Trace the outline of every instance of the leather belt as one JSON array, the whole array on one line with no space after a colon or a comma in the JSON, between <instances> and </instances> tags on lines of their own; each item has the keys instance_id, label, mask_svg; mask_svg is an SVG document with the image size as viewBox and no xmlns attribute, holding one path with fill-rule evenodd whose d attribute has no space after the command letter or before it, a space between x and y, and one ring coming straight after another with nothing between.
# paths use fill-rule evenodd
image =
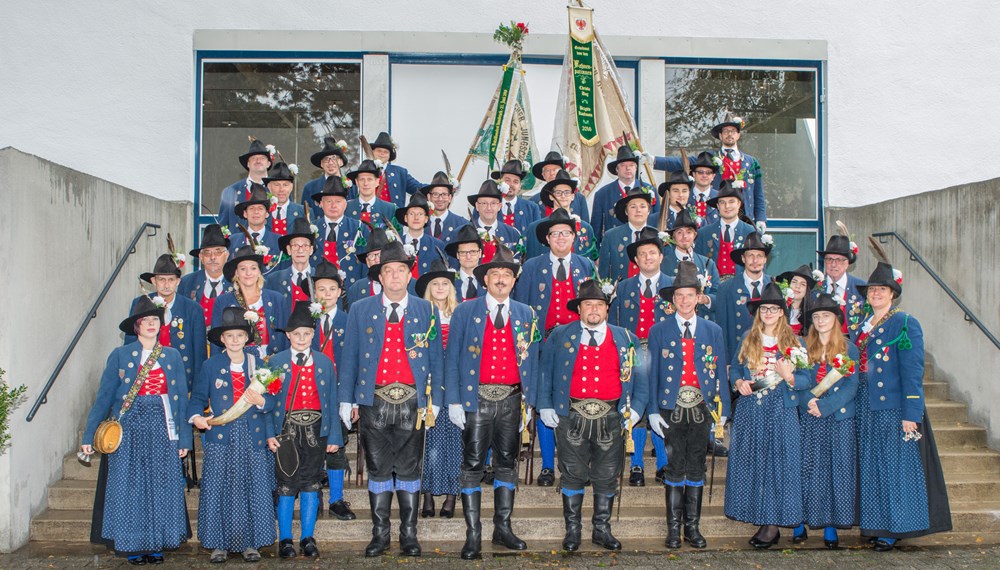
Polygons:
<instances>
[{"instance_id":1,"label":"leather belt","mask_svg":"<svg viewBox=\"0 0 1000 570\"><path fill-rule=\"evenodd\" d=\"M378 387L374 391L375 396L391 404L400 404L405 402L416 396L416 388L412 385L395 382L390 384Z\"/></svg>"},{"instance_id":2,"label":"leather belt","mask_svg":"<svg viewBox=\"0 0 1000 570\"><path fill-rule=\"evenodd\" d=\"M321 411L317 410L294 410L286 413L286 420L291 424L301 426L307 426L312 424L321 419Z\"/></svg>"},{"instance_id":3,"label":"leather belt","mask_svg":"<svg viewBox=\"0 0 1000 570\"><path fill-rule=\"evenodd\" d=\"M608 401L590 398L586 399L571 399L570 409L575 411L587 420L595 420L603 417L614 410L618 402L614 400Z\"/></svg>"},{"instance_id":4,"label":"leather belt","mask_svg":"<svg viewBox=\"0 0 1000 570\"><path fill-rule=\"evenodd\" d=\"M678 391L676 406L682 408L688 409L696 407L704 401L703 395L700 389L692 386L682 386Z\"/></svg>"},{"instance_id":5,"label":"leather belt","mask_svg":"<svg viewBox=\"0 0 1000 570\"><path fill-rule=\"evenodd\" d=\"M503 384L480 384L478 391L479 397L484 400L492 402L499 402L515 394L521 393L521 388L520 384L509 385Z\"/></svg>"}]
</instances>

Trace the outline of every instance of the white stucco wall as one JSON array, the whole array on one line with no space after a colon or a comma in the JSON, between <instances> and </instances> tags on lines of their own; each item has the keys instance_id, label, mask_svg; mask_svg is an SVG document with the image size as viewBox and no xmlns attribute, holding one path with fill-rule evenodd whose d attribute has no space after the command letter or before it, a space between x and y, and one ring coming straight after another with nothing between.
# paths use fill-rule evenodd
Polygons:
<instances>
[{"instance_id":1,"label":"white stucco wall","mask_svg":"<svg viewBox=\"0 0 1000 570\"><path fill-rule=\"evenodd\" d=\"M0 36L0 76L8 78L0 89L0 106L4 111L0 147L9 145L152 195L171 200L191 198L194 146L194 95L193 30L251 30L260 29L353 31L364 30L491 33L498 23L512 18L529 22L532 34L566 34L566 13L562 3L515 0L506 2L427 0L417 3L380 0L303 1L278 5L260 0L246 0L238 4L184 0L169 3L142 1L132 3L7 0L0 5L4 31ZM741 2L732 8L733 26L722 25L727 16L702 1L642 2L631 0L593 0L598 30L609 40L615 36L794 39L826 40L829 53L828 204L847 207L1000 175L1000 162L985 160L950 169L934 159L941 154L994 147L991 125L1000 119L992 94L1000 85L1000 45L993 38L993 27L1000 18L1000 4L987 0L960 2L846 0L820 3L779 0ZM749 43L695 42L702 54L708 45L721 56L745 57ZM872 169L872 161L901 146L903 157L887 168ZM255 47L279 49L296 34L286 34ZM687 55L684 42L674 42L671 55ZM551 117L535 116L539 125L551 125ZM373 34L379 40L407 35Z\"/></svg>"}]
</instances>

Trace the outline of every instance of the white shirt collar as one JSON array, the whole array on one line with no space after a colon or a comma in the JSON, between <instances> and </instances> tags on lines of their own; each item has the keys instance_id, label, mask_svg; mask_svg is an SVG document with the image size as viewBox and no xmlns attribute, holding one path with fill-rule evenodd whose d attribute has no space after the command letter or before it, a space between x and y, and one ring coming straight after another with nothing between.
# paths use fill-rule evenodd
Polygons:
<instances>
[{"instance_id":1,"label":"white shirt collar","mask_svg":"<svg viewBox=\"0 0 1000 570\"><path fill-rule=\"evenodd\" d=\"M490 294L486 292L485 297L488 309L492 316L496 314L497 307L500 302ZM503 302L504 306L502 312L505 318L509 315L510 299L509 297Z\"/></svg>"},{"instance_id":2,"label":"white shirt collar","mask_svg":"<svg viewBox=\"0 0 1000 570\"><path fill-rule=\"evenodd\" d=\"M645 225L638 227L633 226L630 221L627 224L631 232L631 236L634 237L635 232L640 231L640 233L643 228L644 230Z\"/></svg>"},{"instance_id":3,"label":"white shirt collar","mask_svg":"<svg viewBox=\"0 0 1000 570\"><path fill-rule=\"evenodd\" d=\"M409 293L403 297L403 299L397 302L398 304L397 313L402 320L402 311L406 309L408 303ZM388 297L382 294L383 307L384 307L386 316L390 315L391 309L390 304L395 301L390 301Z\"/></svg>"},{"instance_id":4,"label":"white shirt collar","mask_svg":"<svg viewBox=\"0 0 1000 570\"><path fill-rule=\"evenodd\" d=\"M838 287L838 291L841 298L845 298L848 278L848 274L849 273L845 272L840 279L835 282L831 280L827 287L827 292L832 294L832 288L834 283L836 283Z\"/></svg>"},{"instance_id":5,"label":"white shirt collar","mask_svg":"<svg viewBox=\"0 0 1000 570\"><path fill-rule=\"evenodd\" d=\"M340 219L336 220L332 220L329 218L324 217L325 222L327 226L337 226L343 219L343 215Z\"/></svg>"},{"instance_id":6,"label":"white shirt collar","mask_svg":"<svg viewBox=\"0 0 1000 570\"><path fill-rule=\"evenodd\" d=\"M602 344L605 339L608 330L607 321L605 321L598 325L592 327L582 322L579 323L584 330L590 329L595 331L596 341L598 345ZM590 339L590 335L589 331L586 335L581 335L581 344L585 345L589 344Z\"/></svg>"},{"instance_id":7,"label":"white shirt collar","mask_svg":"<svg viewBox=\"0 0 1000 570\"><path fill-rule=\"evenodd\" d=\"M248 229L251 235L258 234L259 237L256 238L260 243L267 234L267 227L265 224L260 230L254 230L248 226Z\"/></svg>"},{"instance_id":8,"label":"white shirt collar","mask_svg":"<svg viewBox=\"0 0 1000 570\"><path fill-rule=\"evenodd\" d=\"M679 261L683 261L685 257L689 257L688 261L694 262L694 257L693 252L691 253L682 252L676 245L673 249L676 257Z\"/></svg>"},{"instance_id":9,"label":"white shirt collar","mask_svg":"<svg viewBox=\"0 0 1000 570\"><path fill-rule=\"evenodd\" d=\"M745 282L748 292L752 292L753 288L752 282L757 281L758 283L758 288L761 293L763 293L764 285L765 285L764 281L763 274L758 278L753 278L747 273L745 272L743 273Z\"/></svg>"},{"instance_id":10,"label":"white shirt collar","mask_svg":"<svg viewBox=\"0 0 1000 570\"><path fill-rule=\"evenodd\" d=\"M640 273L638 276L638 285L640 292L644 292L647 279L651 281L651 284L650 284L654 297L658 294L660 277L661 273L657 272L654 276L648 277Z\"/></svg>"},{"instance_id":11,"label":"white shirt collar","mask_svg":"<svg viewBox=\"0 0 1000 570\"><path fill-rule=\"evenodd\" d=\"M475 276L467 273L460 266L459 271L459 277L463 287L467 285L469 278L472 278L476 283L478 288L478 280L476 280Z\"/></svg>"},{"instance_id":12,"label":"white shirt collar","mask_svg":"<svg viewBox=\"0 0 1000 570\"><path fill-rule=\"evenodd\" d=\"M675 317L682 336L684 332L684 322L690 322L690 329L692 336L696 336L697 319L697 315L692 316L690 319L684 319L679 313L675 313Z\"/></svg>"},{"instance_id":13,"label":"white shirt collar","mask_svg":"<svg viewBox=\"0 0 1000 570\"><path fill-rule=\"evenodd\" d=\"M305 354L306 357L304 366L308 366L312 364L312 353L311 348L301 352L292 350L292 363L295 364L298 360L298 356L301 354Z\"/></svg>"},{"instance_id":14,"label":"white shirt collar","mask_svg":"<svg viewBox=\"0 0 1000 570\"><path fill-rule=\"evenodd\" d=\"M325 313L325 316L328 316L331 320L335 318L338 310L336 305L335 303L334 307Z\"/></svg>"},{"instance_id":15,"label":"white shirt collar","mask_svg":"<svg viewBox=\"0 0 1000 570\"><path fill-rule=\"evenodd\" d=\"M734 160L742 160L742 155L737 147L726 148L728 147L722 147L721 154L726 157L726 150L732 150L734 154Z\"/></svg>"}]
</instances>

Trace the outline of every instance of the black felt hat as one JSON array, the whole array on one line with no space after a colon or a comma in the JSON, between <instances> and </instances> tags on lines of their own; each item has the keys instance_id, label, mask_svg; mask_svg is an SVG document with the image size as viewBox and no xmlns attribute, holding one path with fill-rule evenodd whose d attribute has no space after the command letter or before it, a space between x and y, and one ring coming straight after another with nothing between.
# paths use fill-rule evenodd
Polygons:
<instances>
[{"instance_id":1,"label":"black felt hat","mask_svg":"<svg viewBox=\"0 0 1000 570\"><path fill-rule=\"evenodd\" d=\"M807 293L815 287L817 282L812 273L812 267L808 264L804 264L795 269L784 272L776 277L776 281L785 281L790 284L792 278L797 276L803 278L807 284Z\"/></svg>"},{"instance_id":2,"label":"black felt hat","mask_svg":"<svg viewBox=\"0 0 1000 570\"><path fill-rule=\"evenodd\" d=\"M256 183L252 183L250 190L251 194L249 199L236 205L234 209L237 217L245 219L245 213L246 209L253 205L262 205L266 209L270 209L271 203L267 190L263 185Z\"/></svg>"},{"instance_id":3,"label":"black felt hat","mask_svg":"<svg viewBox=\"0 0 1000 570\"><path fill-rule=\"evenodd\" d=\"M438 250L439 258L432 261L428 271L419 277L415 285L415 291L418 297L423 298L427 288L432 280L439 278L444 278L449 280L453 285L457 275L455 271L450 268L444 256L444 253Z\"/></svg>"},{"instance_id":4,"label":"black felt hat","mask_svg":"<svg viewBox=\"0 0 1000 570\"><path fill-rule=\"evenodd\" d=\"M248 152L239 156L239 161L245 170L249 170L248 163L249 158L256 155L262 155L267 157L270 163L273 159L271 154L262 141L254 139L256 140L251 141Z\"/></svg>"},{"instance_id":5,"label":"black felt hat","mask_svg":"<svg viewBox=\"0 0 1000 570\"><path fill-rule=\"evenodd\" d=\"M727 112L722 122L714 126L711 130L711 134L714 138L719 139L722 129L728 126L732 126L736 128L738 132L741 132L744 127L744 123L743 119L735 115L731 112Z\"/></svg>"},{"instance_id":6,"label":"black felt hat","mask_svg":"<svg viewBox=\"0 0 1000 570\"><path fill-rule=\"evenodd\" d=\"M510 269L513 273L516 280L520 274L521 268L521 264L514 254L512 250L502 243L498 243L495 255L489 263L478 265L473 271L474 275L481 285L485 283L485 277L490 270L496 268L503 268Z\"/></svg>"},{"instance_id":7,"label":"black felt hat","mask_svg":"<svg viewBox=\"0 0 1000 570\"><path fill-rule=\"evenodd\" d=\"M208 340L214 344L219 346L223 346L221 338L223 333L230 330L242 330L249 336L252 334L253 326L245 317L245 310L241 307L233 306L223 308L223 310L220 324L213 326L206 335Z\"/></svg>"},{"instance_id":8,"label":"black felt hat","mask_svg":"<svg viewBox=\"0 0 1000 570\"><path fill-rule=\"evenodd\" d=\"M343 272L334 264L323 258L315 267L312 272L312 279L314 283L320 280L327 279L336 281L343 289L344 283Z\"/></svg>"},{"instance_id":9,"label":"black felt hat","mask_svg":"<svg viewBox=\"0 0 1000 570\"><path fill-rule=\"evenodd\" d=\"M722 198L733 197L739 199L740 203L744 203L742 191L733 187L731 181L723 180L720 184L717 195L705 201L707 205L713 208L717 208L718 201Z\"/></svg>"},{"instance_id":10,"label":"black felt hat","mask_svg":"<svg viewBox=\"0 0 1000 570\"><path fill-rule=\"evenodd\" d=\"M278 161L272 165L268 172L268 176L262 179L265 186L271 182L276 181L287 181L294 182L295 176L289 165L282 161Z\"/></svg>"},{"instance_id":11,"label":"black felt hat","mask_svg":"<svg viewBox=\"0 0 1000 570\"><path fill-rule=\"evenodd\" d=\"M742 267L744 265L742 255L748 251L755 250L764 252L769 257L773 245L768 245L763 242L759 232L751 232L745 238L742 247L733 249L730 253L731 260L737 265Z\"/></svg>"},{"instance_id":12,"label":"black felt hat","mask_svg":"<svg viewBox=\"0 0 1000 570\"><path fill-rule=\"evenodd\" d=\"M151 272L144 272L139 276L142 281L151 282L153 277L157 275L172 275L177 277L181 277L181 271L171 254L162 254L157 259Z\"/></svg>"},{"instance_id":13,"label":"black felt hat","mask_svg":"<svg viewBox=\"0 0 1000 570\"><path fill-rule=\"evenodd\" d=\"M359 250L354 253L356 257L361 263L366 263L367 255L376 251L381 251L390 241L386 229L381 227L377 227L371 230L367 239L367 243L364 250Z\"/></svg>"},{"instance_id":14,"label":"black felt hat","mask_svg":"<svg viewBox=\"0 0 1000 570\"><path fill-rule=\"evenodd\" d=\"M390 152L389 162L393 162L397 157L396 146L389 133L383 131L379 133L374 141L370 143L371 148L384 148Z\"/></svg>"},{"instance_id":15,"label":"black felt hat","mask_svg":"<svg viewBox=\"0 0 1000 570\"><path fill-rule=\"evenodd\" d=\"M843 324L845 317L843 307L832 295L825 292L810 298L807 297L808 301L805 305L802 320L803 324L810 324L814 314L823 311L835 314L839 321Z\"/></svg>"},{"instance_id":16,"label":"black felt hat","mask_svg":"<svg viewBox=\"0 0 1000 570\"><path fill-rule=\"evenodd\" d=\"M540 199L543 204L548 207L554 207L554 201L551 193L554 191L555 187L561 185L567 185L575 192L578 187L578 180L574 179L565 169L560 169L553 179L544 184L540 192Z\"/></svg>"},{"instance_id":17,"label":"black felt hat","mask_svg":"<svg viewBox=\"0 0 1000 570\"><path fill-rule=\"evenodd\" d=\"M298 328L305 327L311 329L315 329L316 320L312 315L310 309L311 302L306 299L295 302L292 312L284 326L275 330L288 334Z\"/></svg>"},{"instance_id":18,"label":"black felt hat","mask_svg":"<svg viewBox=\"0 0 1000 570\"><path fill-rule=\"evenodd\" d=\"M338 196L348 200L348 193L344 186L341 178L337 176L328 176L325 181L321 192L313 194L313 199L315 203L319 204L324 196Z\"/></svg>"},{"instance_id":19,"label":"black felt hat","mask_svg":"<svg viewBox=\"0 0 1000 570\"><path fill-rule=\"evenodd\" d=\"M699 227L697 221L692 217L688 208L684 206L675 216L674 223L667 231L672 237L675 231L685 227L693 229L697 233Z\"/></svg>"},{"instance_id":20,"label":"black felt hat","mask_svg":"<svg viewBox=\"0 0 1000 570\"><path fill-rule=\"evenodd\" d=\"M650 244L655 245L662 251L664 244L659 235L659 231L655 228L646 225L640 232L639 239L634 241L626 246L626 251L630 261L635 262L635 260L639 247Z\"/></svg>"},{"instance_id":21,"label":"black felt hat","mask_svg":"<svg viewBox=\"0 0 1000 570\"><path fill-rule=\"evenodd\" d=\"M718 174L719 168L713 160L713 153L706 151L704 151L699 153L695 161L690 164L691 173L695 170L693 169L702 167L709 168Z\"/></svg>"},{"instance_id":22,"label":"black felt hat","mask_svg":"<svg viewBox=\"0 0 1000 570\"><path fill-rule=\"evenodd\" d=\"M339 157L342 163L341 166L346 165L348 161L344 148L341 148L333 137L325 137L323 149L311 155L310 162L315 166L319 168L323 159L327 156L334 155ZM346 142L344 146L346 147Z\"/></svg>"},{"instance_id":23,"label":"black felt hat","mask_svg":"<svg viewBox=\"0 0 1000 570\"><path fill-rule=\"evenodd\" d=\"M258 266L261 273L265 271L263 256L256 253L253 245L246 245L237 249L232 256L225 264L223 268L223 272L225 279L233 283L237 267L241 261L254 261Z\"/></svg>"},{"instance_id":24,"label":"black felt hat","mask_svg":"<svg viewBox=\"0 0 1000 570\"><path fill-rule=\"evenodd\" d=\"M380 281L380 274L382 267L391 263L401 263L410 268L414 267L415 259L406 254L403 244L398 241L391 241L380 251L380 262L368 268L368 276L371 281Z\"/></svg>"},{"instance_id":25,"label":"black felt hat","mask_svg":"<svg viewBox=\"0 0 1000 570\"><path fill-rule=\"evenodd\" d=\"M678 266L677 273L675 278L672 284L659 290L660 297L668 301L672 301L674 293L678 290L684 288L693 288L700 294L703 288L699 275L698 267L692 261L681 261Z\"/></svg>"},{"instance_id":26,"label":"black felt hat","mask_svg":"<svg viewBox=\"0 0 1000 570\"><path fill-rule=\"evenodd\" d=\"M377 178L381 176L382 170L376 164L374 160L366 159L360 163L360 164L355 170L350 172L345 176L354 182L359 174L366 173L371 174Z\"/></svg>"},{"instance_id":27,"label":"black felt hat","mask_svg":"<svg viewBox=\"0 0 1000 570\"><path fill-rule=\"evenodd\" d=\"M214 247L223 247L228 249L230 245L230 239L223 234L221 225L217 224L210 224L203 227L202 237L199 248L192 249L189 253L193 257L198 257L202 249Z\"/></svg>"},{"instance_id":28,"label":"black felt hat","mask_svg":"<svg viewBox=\"0 0 1000 570\"><path fill-rule=\"evenodd\" d=\"M765 285L759 299L751 299L746 302L748 308L753 315L757 310L761 305L772 305L781 307L787 318L789 311L788 302L777 283L773 281Z\"/></svg>"},{"instance_id":29,"label":"black felt hat","mask_svg":"<svg viewBox=\"0 0 1000 570\"><path fill-rule=\"evenodd\" d=\"M316 234L313 230L313 224L301 217L294 220L289 232L285 235L278 238L279 247L281 252L285 252L292 239L299 237L305 238L309 240L311 244L315 245Z\"/></svg>"},{"instance_id":30,"label":"black felt hat","mask_svg":"<svg viewBox=\"0 0 1000 570\"><path fill-rule=\"evenodd\" d=\"M486 197L487 198L493 198L503 201L503 196L496 181L492 180L486 180L481 185L477 193L467 196L468 202L473 206L475 206L478 199Z\"/></svg>"},{"instance_id":31,"label":"black felt hat","mask_svg":"<svg viewBox=\"0 0 1000 570\"><path fill-rule=\"evenodd\" d=\"M639 163L639 158L634 153L630 147L626 144L619 147L617 151L616 159L608 163L607 169L610 174L614 176L618 176L617 169L619 164L630 161L636 163L637 167Z\"/></svg>"},{"instance_id":32,"label":"black felt hat","mask_svg":"<svg viewBox=\"0 0 1000 570\"><path fill-rule=\"evenodd\" d=\"M638 186L633 188L623 197L618 199L614 206L614 213L616 218L623 223L628 220L627 209L628 203L635 199L643 199L652 207L653 197L644 187Z\"/></svg>"},{"instance_id":33,"label":"black felt hat","mask_svg":"<svg viewBox=\"0 0 1000 570\"><path fill-rule=\"evenodd\" d=\"M566 163L561 153L554 151L550 151L545 155L544 160L537 162L532 166L531 171L534 177L539 180L543 179L542 173L545 166L552 165L557 165L562 169L566 169Z\"/></svg>"},{"instance_id":34,"label":"black felt hat","mask_svg":"<svg viewBox=\"0 0 1000 570\"><path fill-rule=\"evenodd\" d=\"M573 232L576 233L576 221L566 209L562 208L554 209L552 214L540 221L535 228L536 237L541 244L547 244L548 231L554 226L562 224L568 225Z\"/></svg>"},{"instance_id":35,"label":"black felt hat","mask_svg":"<svg viewBox=\"0 0 1000 570\"><path fill-rule=\"evenodd\" d=\"M128 335L135 335L134 324L147 316L155 316L159 317L161 324L163 323L165 307L155 305L151 299L146 295L142 295L137 300L131 311L130 315L119 323L119 329Z\"/></svg>"},{"instance_id":36,"label":"black felt hat","mask_svg":"<svg viewBox=\"0 0 1000 570\"><path fill-rule=\"evenodd\" d=\"M847 236L838 234L830 236L825 249L816 251L821 256L825 256L829 254L840 255L844 257L848 260L849 264L853 264L856 260L856 255L851 246L851 239Z\"/></svg>"},{"instance_id":37,"label":"black felt hat","mask_svg":"<svg viewBox=\"0 0 1000 570\"><path fill-rule=\"evenodd\" d=\"M673 171L665 181L659 185L657 191L660 196L665 198L671 186L675 185L686 185L689 190L693 188L694 182L692 178L688 174L683 171Z\"/></svg>"},{"instance_id":38,"label":"black felt hat","mask_svg":"<svg viewBox=\"0 0 1000 570\"><path fill-rule=\"evenodd\" d=\"M491 172L490 177L494 180L500 180L504 174L512 174L516 176L520 179L523 179L529 173L524 170L524 165L521 160L513 159L504 163L500 170Z\"/></svg>"},{"instance_id":39,"label":"black felt hat","mask_svg":"<svg viewBox=\"0 0 1000 570\"><path fill-rule=\"evenodd\" d=\"M577 312L580 304L585 300L598 300L610 305L611 301L611 295L604 293L601 282L591 278L584 281L579 285L577 296L573 299L568 300L566 305L567 309L572 312Z\"/></svg>"},{"instance_id":40,"label":"black felt hat","mask_svg":"<svg viewBox=\"0 0 1000 570\"><path fill-rule=\"evenodd\" d=\"M866 285L859 285L856 287L862 297L867 298L867 291L869 286L885 286L890 288L894 293L894 298L899 298L902 293L901 281L902 277L901 273L897 274L893 266L880 260L875 269L870 276Z\"/></svg>"},{"instance_id":41,"label":"black felt hat","mask_svg":"<svg viewBox=\"0 0 1000 570\"><path fill-rule=\"evenodd\" d=\"M447 188L450 192L454 193L454 185L451 181L446 173L442 171L437 171L429 183L419 189L419 192L426 197L434 187L442 187Z\"/></svg>"},{"instance_id":42,"label":"black felt hat","mask_svg":"<svg viewBox=\"0 0 1000 570\"><path fill-rule=\"evenodd\" d=\"M458 246L462 244L474 244L478 245L480 249L483 249L483 242L476 228L471 224L466 224L459 228L452 241L445 245L445 250L448 255L457 259Z\"/></svg>"},{"instance_id":43,"label":"black felt hat","mask_svg":"<svg viewBox=\"0 0 1000 570\"><path fill-rule=\"evenodd\" d=\"M407 212L411 209L417 208L422 209L429 217L431 209L426 196L423 193L417 192L410 196L408 203L404 206L396 209L394 216L399 223L404 226L406 225L405 219Z\"/></svg>"}]
</instances>

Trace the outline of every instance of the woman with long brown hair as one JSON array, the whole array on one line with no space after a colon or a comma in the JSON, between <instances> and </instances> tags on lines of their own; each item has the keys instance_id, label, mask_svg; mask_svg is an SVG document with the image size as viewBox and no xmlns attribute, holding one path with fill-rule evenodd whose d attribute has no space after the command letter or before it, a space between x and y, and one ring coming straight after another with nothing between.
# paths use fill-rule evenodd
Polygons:
<instances>
[{"instance_id":1,"label":"woman with long brown hair","mask_svg":"<svg viewBox=\"0 0 1000 570\"><path fill-rule=\"evenodd\" d=\"M804 313L807 309L806 304L812 300L812 292L817 283L817 276L809 265L802 265L796 269L779 274L775 279L785 294L789 310L789 324L796 335L804 337L806 332Z\"/></svg>"},{"instance_id":2,"label":"woman with long brown hair","mask_svg":"<svg viewBox=\"0 0 1000 570\"><path fill-rule=\"evenodd\" d=\"M244 310L249 322L253 325L247 347L254 350L257 357L267 360L270 356L288 348L287 337L278 330L284 326L290 311L281 293L263 288L265 264L263 256L256 253L252 246L245 246L236 250L230 260L224 266L223 272L226 279L233 283L233 290L218 297L213 308L212 327L220 326L222 319L222 312L227 307L239 307ZM220 353L218 347L212 347L213 355Z\"/></svg>"},{"instance_id":3,"label":"woman with long brown hair","mask_svg":"<svg viewBox=\"0 0 1000 570\"><path fill-rule=\"evenodd\" d=\"M760 298L749 301L748 305L755 318L731 361L730 375L731 388L739 393L734 414L728 465L724 510L727 517L761 527L749 542L754 548L768 548L777 543L780 537L779 526L796 527L802 522L802 503L800 473L801 456L798 411L801 390L807 387L806 374L796 370L791 360L784 357L790 349L800 349L801 343L788 324L787 304L777 284L769 283Z\"/></svg>"},{"instance_id":4,"label":"woman with long brown hair","mask_svg":"<svg viewBox=\"0 0 1000 570\"><path fill-rule=\"evenodd\" d=\"M857 456L855 406L858 378L855 372L859 353L855 346L847 342L841 331L844 315L841 304L826 292L810 302L803 319L807 329L806 342L809 367L805 369L811 393L804 393L800 401L800 411L804 524L797 528L792 543L804 543L808 538L806 527L824 529L824 544L831 549L839 547L838 528L846 529L857 525L856 505L857 495Z\"/></svg>"}]
</instances>

